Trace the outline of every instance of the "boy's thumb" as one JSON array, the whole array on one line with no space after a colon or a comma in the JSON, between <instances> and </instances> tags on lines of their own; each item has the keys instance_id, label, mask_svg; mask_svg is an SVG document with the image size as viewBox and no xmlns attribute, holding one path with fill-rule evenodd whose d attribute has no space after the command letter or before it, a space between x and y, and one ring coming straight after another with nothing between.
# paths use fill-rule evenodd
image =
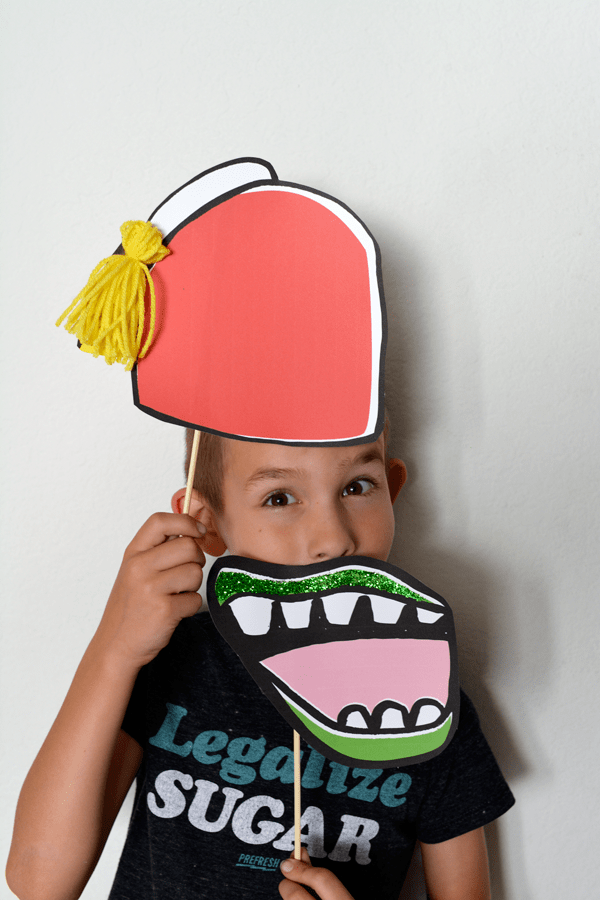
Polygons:
<instances>
[{"instance_id":1,"label":"boy's thumb","mask_svg":"<svg viewBox=\"0 0 600 900\"><path fill-rule=\"evenodd\" d=\"M283 873L288 877L292 874L297 877L307 869L312 867L307 849L302 846L301 851L302 860L299 860L293 857L283 861L280 868Z\"/></svg>"},{"instance_id":2,"label":"boy's thumb","mask_svg":"<svg viewBox=\"0 0 600 900\"><path fill-rule=\"evenodd\" d=\"M302 847L302 859L289 858L281 863L281 871L287 878L279 886L281 896L290 898L294 896L315 896L324 900L354 900L350 894L334 874L329 870L323 867L313 867L306 849ZM294 894L289 891L291 881L296 882L306 886L306 891L302 890L300 894Z\"/></svg>"}]
</instances>

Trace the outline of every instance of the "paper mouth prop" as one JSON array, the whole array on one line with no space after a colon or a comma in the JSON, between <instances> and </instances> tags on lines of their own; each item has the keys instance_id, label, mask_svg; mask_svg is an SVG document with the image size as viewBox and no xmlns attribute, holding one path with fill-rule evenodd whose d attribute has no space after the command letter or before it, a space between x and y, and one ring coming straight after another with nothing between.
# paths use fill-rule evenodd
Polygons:
<instances>
[{"instance_id":1,"label":"paper mouth prop","mask_svg":"<svg viewBox=\"0 0 600 900\"><path fill-rule=\"evenodd\" d=\"M346 765L379 768L423 761L438 754L450 742L458 723L459 695L455 634L451 610L444 599L398 568L366 557L341 558L303 567L279 566L239 557L225 557L213 565L208 582L209 609L217 628L234 649L255 681L288 723L325 756Z\"/></svg>"}]
</instances>

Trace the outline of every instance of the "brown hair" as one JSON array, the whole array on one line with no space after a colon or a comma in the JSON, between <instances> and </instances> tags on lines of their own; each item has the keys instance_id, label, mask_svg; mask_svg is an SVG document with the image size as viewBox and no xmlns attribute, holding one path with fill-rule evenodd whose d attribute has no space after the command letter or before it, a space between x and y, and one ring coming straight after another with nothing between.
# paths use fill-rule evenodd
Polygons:
<instances>
[{"instance_id":1,"label":"brown hair","mask_svg":"<svg viewBox=\"0 0 600 900\"><path fill-rule=\"evenodd\" d=\"M198 454L193 486L203 497L214 512L220 515L223 511L222 487L223 477L224 451L224 442L229 439L216 434L200 431ZM186 478L189 468L193 438L195 430L187 428L186 434L185 474Z\"/></svg>"},{"instance_id":2,"label":"brown hair","mask_svg":"<svg viewBox=\"0 0 600 900\"><path fill-rule=\"evenodd\" d=\"M223 479L225 442L233 439L207 432L201 431L200 436L197 462L193 486L203 497L214 512L219 516L223 511L222 485ZM186 429L185 473L187 478L189 467L194 429ZM387 462L390 434L390 419L386 409L383 432L384 455Z\"/></svg>"}]
</instances>

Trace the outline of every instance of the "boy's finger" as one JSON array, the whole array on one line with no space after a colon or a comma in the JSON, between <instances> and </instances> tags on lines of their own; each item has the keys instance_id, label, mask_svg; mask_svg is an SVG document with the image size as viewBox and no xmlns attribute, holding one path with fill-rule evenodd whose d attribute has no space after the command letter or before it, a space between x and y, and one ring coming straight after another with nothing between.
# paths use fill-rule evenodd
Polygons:
<instances>
[{"instance_id":1,"label":"boy's finger","mask_svg":"<svg viewBox=\"0 0 600 900\"><path fill-rule=\"evenodd\" d=\"M163 572L190 563L198 563L203 567L206 562L206 557L197 540L184 535L175 539L168 541L138 555L141 565L148 566L149 570L156 572Z\"/></svg>"},{"instance_id":2,"label":"boy's finger","mask_svg":"<svg viewBox=\"0 0 600 900\"><path fill-rule=\"evenodd\" d=\"M168 538L183 535L198 539L206 533L206 527L188 515L173 513L155 513L144 523L131 542L125 552L125 557L148 550L159 545L168 540Z\"/></svg>"},{"instance_id":3,"label":"boy's finger","mask_svg":"<svg viewBox=\"0 0 600 900\"><path fill-rule=\"evenodd\" d=\"M298 860L291 858L281 863L281 871L286 876L286 880L280 883L279 888L280 893L284 900L304 900L311 895L300 887L301 884L306 885L314 890L321 900L353 900L351 895L332 872L322 867L315 867L304 861L304 847L303 849L303 860Z\"/></svg>"},{"instance_id":4,"label":"boy's finger","mask_svg":"<svg viewBox=\"0 0 600 900\"><path fill-rule=\"evenodd\" d=\"M199 612L202 606L202 598L200 594L192 592L187 593L181 593L174 596L173 601L177 607L177 618L189 618Z\"/></svg>"},{"instance_id":5,"label":"boy's finger","mask_svg":"<svg viewBox=\"0 0 600 900\"><path fill-rule=\"evenodd\" d=\"M285 879L279 884L279 892L283 900L314 900L315 894L314 892L309 893L307 889L298 884Z\"/></svg>"},{"instance_id":6,"label":"boy's finger","mask_svg":"<svg viewBox=\"0 0 600 900\"><path fill-rule=\"evenodd\" d=\"M166 572L160 572L152 582L165 595L176 595L181 593L194 592L198 591L202 583L202 570L197 563L190 563L176 567Z\"/></svg>"}]
</instances>

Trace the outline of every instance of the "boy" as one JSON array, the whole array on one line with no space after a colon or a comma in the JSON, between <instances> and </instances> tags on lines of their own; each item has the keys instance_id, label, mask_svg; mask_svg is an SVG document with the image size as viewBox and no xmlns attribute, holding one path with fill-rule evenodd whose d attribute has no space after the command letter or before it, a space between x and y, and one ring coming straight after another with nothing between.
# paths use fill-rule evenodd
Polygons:
<instances>
[{"instance_id":1,"label":"boy","mask_svg":"<svg viewBox=\"0 0 600 900\"><path fill-rule=\"evenodd\" d=\"M98 267L68 313L83 347L133 366L135 404L155 416L200 428L200 447L190 514L183 515L183 490L173 495L173 513L152 515L129 545L101 621L79 667L62 708L26 780L19 801L7 877L20 900L64 900L80 896L134 776L139 775L132 819L110 900L211 896L262 898L275 895L274 872L293 848L291 732L205 614L199 614L204 551L216 556L224 553L297 567L353 555L387 560L394 534L393 504L407 476L403 462L388 458L383 406L385 322L378 247L367 229L347 207L327 195L279 179L266 161L245 157L208 170L168 197L147 222L128 222L122 227L123 247ZM421 842L429 891L434 900L487 897L488 881L483 826L510 807L513 799L484 740L471 704L463 697L457 732L440 756L406 768L349 768L304 745L302 759L302 833L309 855L333 875L296 860L280 893L293 897L295 880L315 884L323 900L397 898L417 837ZM135 280L143 300L145 278L155 264L150 322L160 322L159 335L147 357L140 344L146 325L104 321L107 309L122 310ZM112 273L116 272L106 307L97 301Z\"/></svg>"},{"instance_id":2,"label":"boy","mask_svg":"<svg viewBox=\"0 0 600 900\"><path fill-rule=\"evenodd\" d=\"M206 434L202 435L205 480L212 481L213 503L196 489L189 517L179 513L183 491L173 495L173 514L157 514L146 522L129 545L101 622L82 661L60 713L27 778L20 798L8 871L9 885L21 899L77 897L91 874L117 812L138 769L141 775L133 821L111 898L162 896L202 896L219 876L219 893L228 897L228 887L246 897L274 896L274 883L249 882L247 869L268 866L286 844L284 831L291 826L289 803L284 818L274 786L286 783L283 770L264 765L268 754L290 743L289 730L257 690L204 614L198 615L204 550L219 556L223 551L277 563L303 565L341 556L361 555L386 560L395 534L392 505L407 476L403 462L387 459L383 435L373 444L319 448L233 441ZM409 785L397 807L374 806L377 780L354 779L305 747L303 809L311 805L307 821L309 850L341 877L354 896L397 896L409 860L416 827L426 834L421 846L429 894L435 899L488 897L489 887L483 825L507 809L513 802L471 714L463 702L459 731L441 758L452 754L450 769L438 778L436 760L407 769L396 788ZM398 860L379 858L381 811L402 818L414 789L419 791L419 808L434 803L429 822L403 824L393 841ZM220 662L233 677L226 699L239 707L217 721L214 710L200 716L198 727L185 728L192 704L209 708L220 673L208 667ZM206 666L202 691L194 702L180 680ZM355 798L336 821L328 812L336 793ZM435 835L435 818L445 816L456 806L449 828L457 836ZM188 635L206 644L206 660L190 659ZM252 816L245 799L258 770L261 785ZM183 850L171 827L188 807ZM337 880L321 889L324 900L347 897ZM215 862L216 845L225 838L237 847ZM161 772L149 770L143 756L159 751ZM471 768L467 776L453 771L467 755ZM144 831L150 822L159 827L153 846ZM212 778L219 762L225 801ZM171 873L155 854L157 848L174 865ZM158 687L152 666L172 683ZM320 874L307 868L299 874L307 883ZM426 771L427 788L418 785L417 768ZM154 706L147 722L136 705ZM289 881L280 888L283 897L293 897ZM126 716L128 702L140 669L142 673ZM473 795L485 785L485 801ZM166 892L150 894L152 882ZM390 770L377 771L381 785Z\"/></svg>"}]
</instances>

